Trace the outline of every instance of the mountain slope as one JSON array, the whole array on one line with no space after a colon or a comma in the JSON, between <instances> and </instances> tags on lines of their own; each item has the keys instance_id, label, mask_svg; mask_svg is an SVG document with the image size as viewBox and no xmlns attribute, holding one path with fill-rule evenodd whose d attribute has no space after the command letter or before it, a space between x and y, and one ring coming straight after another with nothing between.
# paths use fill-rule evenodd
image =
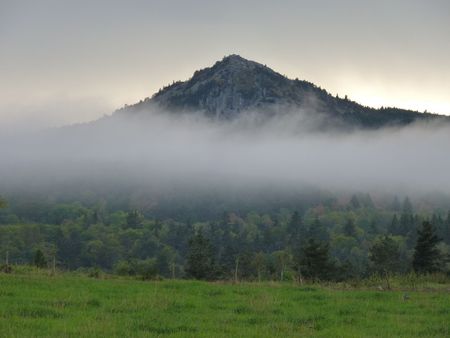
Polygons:
<instances>
[{"instance_id":1,"label":"mountain slope","mask_svg":"<svg viewBox=\"0 0 450 338\"><path fill-rule=\"evenodd\" d=\"M256 62L247 60L237 55L230 55L217 62L211 67L196 71L189 81L175 83L162 89L152 97L125 109L130 110L140 110L155 104L169 111L200 111L209 116L221 119L231 119L246 111L252 111L276 113L282 111L300 109L305 112L329 117L332 121L338 121L347 126L367 128L376 128L395 125L403 126L419 120L425 120L437 118L448 119L438 115L423 113L395 108L388 108L376 109L363 106L353 101L332 96L324 90L307 81L289 79L263 65Z\"/></svg>"}]
</instances>

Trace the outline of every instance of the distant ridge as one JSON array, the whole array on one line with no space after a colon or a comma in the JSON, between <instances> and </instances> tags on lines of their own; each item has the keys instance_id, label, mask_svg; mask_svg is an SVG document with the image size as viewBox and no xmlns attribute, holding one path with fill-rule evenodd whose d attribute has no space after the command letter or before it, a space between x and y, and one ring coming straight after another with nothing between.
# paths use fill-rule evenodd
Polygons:
<instances>
[{"instance_id":1,"label":"distant ridge","mask_svg":"<svg viewBox=\"0 0 450 338\"><path fill-rule=\"evenodd\" d=\"M449 122L450 118L439 115L396 108L385 108L377 109L364 106L348 99L333 96L326 91L309 82L297 79L291 80L262 64L245 59L238 55L230 55L217 62L211 67L196 71L189 80L182 82L176 82L162 89L151 97L131 106L127 106L124 110L144 110L150 105L157 105L169 111L178 112L200 111L208 116L220 119L231 119L246 111L268 111L275 112L287 109L300 109L330 117L334 121L338 121L343 125L350 127L367 128L373 129L388 126L404 126L414 122L440 118Z\"/></svg>"}]
</instances>

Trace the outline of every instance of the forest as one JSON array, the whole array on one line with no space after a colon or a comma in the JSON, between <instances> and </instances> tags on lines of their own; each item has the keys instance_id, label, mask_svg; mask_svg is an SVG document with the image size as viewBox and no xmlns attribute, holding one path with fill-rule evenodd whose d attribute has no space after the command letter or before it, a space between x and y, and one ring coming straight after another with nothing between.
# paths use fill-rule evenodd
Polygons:
<instances>
[{"instance_id":1,"label":"forest","mask_svg":"<svg viewBox=\"0 0 450 338\"><path fill-rule=\"evenodd\" d=\"M359 193L340 198L323 200L287 208L281 208L274 204L271 208L247 209L243 207L212 214L205 209L190 213L173 213L173 217L144 210L120 207L104 200L95 203L50 201L3 198L0 211L0 245L1 269L6 272L16 265L27 264L44 269L75 270L84 271L95 275L102 271L119 275L134 276L139 279L180 278L211 280L260 281L264 280L339 281L366 278L373 275L386 276L414 273L425 274L437 272L448 275L450 271L449 257L450 249L450 211L430 207L422 202L413 204L407 196L403 198L394 197L374 202L369 194Z\"/></svg>"}]
</instances>

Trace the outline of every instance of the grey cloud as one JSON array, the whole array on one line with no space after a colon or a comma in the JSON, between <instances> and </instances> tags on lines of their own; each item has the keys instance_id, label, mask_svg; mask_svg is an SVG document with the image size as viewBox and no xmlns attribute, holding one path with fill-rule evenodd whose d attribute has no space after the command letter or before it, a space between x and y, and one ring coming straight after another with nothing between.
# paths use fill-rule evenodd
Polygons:
<instances>
[{"instance_id":1,"label":"grey cloud","mask_svg":"<svg viewBox=\"0 0 450 338\"><path fill-rule=\"evenodd\" d=\"M309 186L338 191L370 191L388 193L401 191L406 193L439 191L450 194L450 158L449 154L450 134L449 126L431 124L371 131L323 132L310 130L322 122L321 118L313 118L306 113L297 111L262 120L259 113L245 114L233 121L213 121L205 118L200 114L176 115L155 110L144 114L115 115L94 123L56 129L15 138L11 137L1 140L0 153L2 160L0 185L14 186L11 182L50 185L79 180L84 181L101 181L107 184L133 184L154 189L228 189L232 187L243 190L254 189L263 186L274 186L279 188L298 189Z\"/></svg>"}]
</instances>

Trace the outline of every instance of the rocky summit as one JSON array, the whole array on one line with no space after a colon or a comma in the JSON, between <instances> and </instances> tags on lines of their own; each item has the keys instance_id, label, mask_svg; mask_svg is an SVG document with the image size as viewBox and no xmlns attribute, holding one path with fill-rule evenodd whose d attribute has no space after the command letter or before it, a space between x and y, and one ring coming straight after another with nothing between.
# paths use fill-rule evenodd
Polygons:
<instances>
[{"instance_id":1,"label":"rocky summit","mask_svg":"<svg viewBox=\"0 0 450 338\"><path fill-rule=\"evenodd\" d=\"M364 106L349 99L331 95L325 90L307 81L296 79L290 79L276 72L265 65L245 59L238 55L230 55L217 62L211 67L196 71L189 80L176 82L162 89L151 97L125 109L128 110L144 110L149 105L156 105L168 111L177 112L201 112L210 117L221 119L231 119L246 111L265 112L275 113L288 110L293 111L297 110L328 117L332 120L348 127L367 128L378 128L388 126L403 126L414 122L439 118L448 121L448 118L438 115L395 108L385 108L377 109Z\"/></svg>"}]
</instances>

